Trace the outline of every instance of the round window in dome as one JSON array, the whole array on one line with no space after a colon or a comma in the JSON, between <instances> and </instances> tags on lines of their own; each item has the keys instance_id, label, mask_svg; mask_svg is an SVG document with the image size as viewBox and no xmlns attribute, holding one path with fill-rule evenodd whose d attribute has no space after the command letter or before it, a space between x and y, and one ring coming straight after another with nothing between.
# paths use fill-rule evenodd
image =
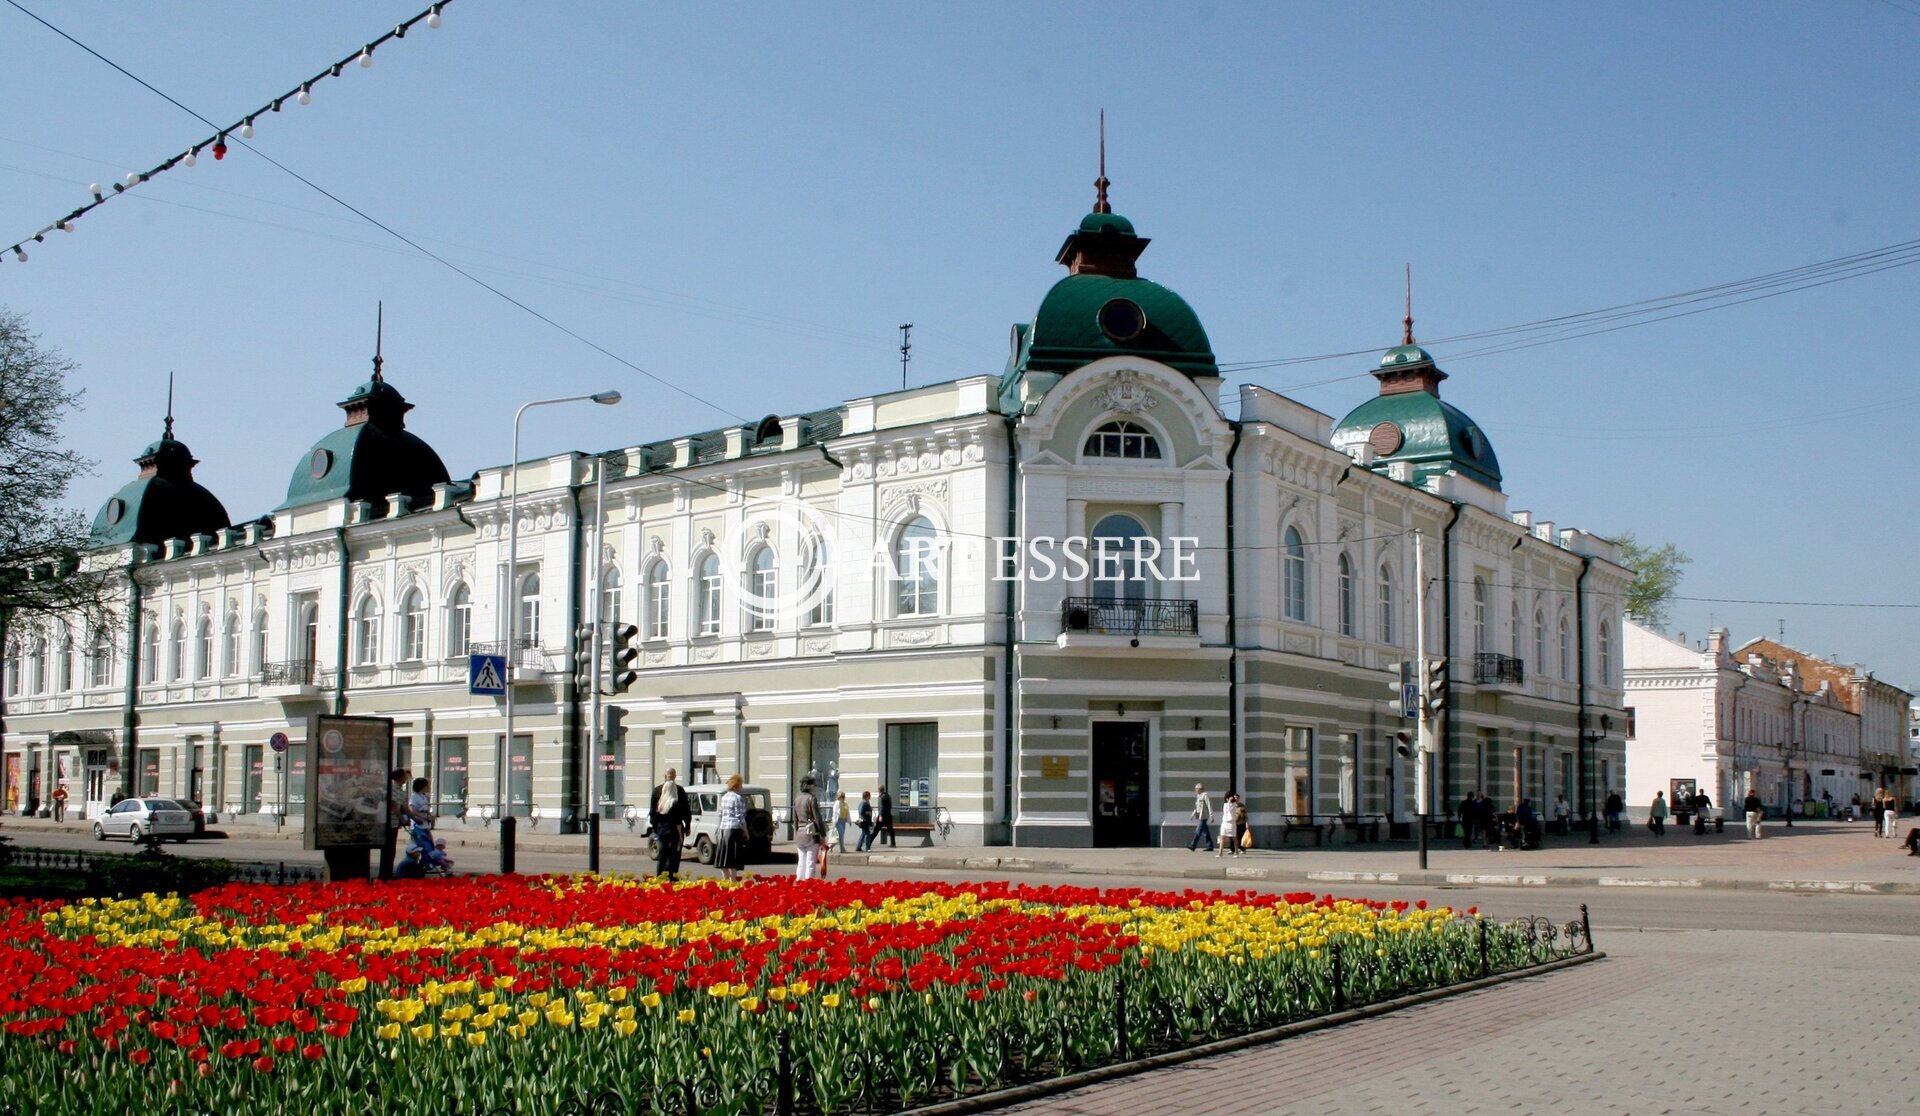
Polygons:
<instances>
[{"instance_id":1,"label":"round window in dome","mask_svg":"<svg viewBox=\"0 0 1920 1116\"><path fill-rule=\"evenodd\" d=\"M123 519L127 509L126 501L116 497L108 501L105 510L105 518L108 525L116 525Z\"/></svg>"},{"instance_id":2,"label":"round window in dome","mask_svg":"<svg viewBox=\"0 0 1920 1116\"><path fill-rule=\"evenodd\" d=\"M1116 298L1104 303L1098 314L1098 323L1103 332L1111 339L1117 342L1133 341L1143 333L1147 325L1146 314L1136 303L1124 298Z\"/></svg>"},{"instance_id":3,"label":"round window in dome","mask_svg":"<svg viewBox=\"0 0 1920 1116\"><path fill-rule=\"evenodd\" d=\"M1404 436L1400 427L1395 423L1383 421L1372 428L1366 440L1376 454L1380 456L1391 455L1400 449L1404 443Z\"/></svg>"},{"instance_id":4,"label":"round window in dome","mask_svg":"<svg viewBox=\"0 0 1920 1116\"><path fill-rule=\"evenodd\" d=\"M318 448L313 451L309 461L309 468L310 476L316 480L325 477L330 470L333 459L332 453L324 448Z\"/></svg>"}]
</instances>

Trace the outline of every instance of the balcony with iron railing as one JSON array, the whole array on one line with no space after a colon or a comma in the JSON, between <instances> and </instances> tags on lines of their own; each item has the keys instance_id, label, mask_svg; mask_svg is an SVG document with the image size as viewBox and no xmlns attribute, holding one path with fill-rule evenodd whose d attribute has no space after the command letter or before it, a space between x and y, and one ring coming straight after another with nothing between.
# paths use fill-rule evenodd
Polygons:
<instances>
[{"instance_id":1,"label":"balcony with iron railing","mask_svg":"<svg viewBox=\"0 0 1920 1116\"><path fill-rule=\"evenodd\" d=\"M547 652L542 648L537 637L519 636L510 641L472 641L469 648L470 654L500 656L507 659L517 680L524 683L538 683L549 668Z\"/></svg>"},{"instance_id":2,"label":"balcony with iron railing","mask_svg":"<svg viewBox=\"0 0 1920 1116\"><path fill-rule=\"evenodd\" d=\"M1196 601L1165 599L1134 599L1105 596L1067 597L1062 606L1062 639L1085 635L1137 638L1144 636L1198 638L1198 605Z\"/></svg>"},{"instance_id":3,"label":"balcony with iron railing","mask_svg":"<svg viewBox=\"0 0 1920 1116\"><path fill-rule=\"evenodd\" d=\"M333 672L322 668L320 662L311 658L262 663L260 671L261 694L265 697L292 698L316 696L320 690L333 688Z\"/></svg>"},{"instance_id":4,"label":"balcony with iron railing","mask_svg":"<svg viewBox=\"0 0 1920 1116\"><path fill-rule=\"evenodd\" d=\"M1525 685L1525 661L1513 656L1490 652L1478 652L1473 656L1474 682L1483 689L1521 691Z\"/></svg>"}]
</instances>

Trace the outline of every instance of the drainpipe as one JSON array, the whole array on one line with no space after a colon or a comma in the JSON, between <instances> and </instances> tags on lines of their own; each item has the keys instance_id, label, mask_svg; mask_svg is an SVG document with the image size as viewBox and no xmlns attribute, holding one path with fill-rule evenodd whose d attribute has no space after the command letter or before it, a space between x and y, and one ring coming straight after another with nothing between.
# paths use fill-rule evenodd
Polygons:
<instances>
[{"instance_id":1,"label":"drainpipe","mask_svg":"<svg viewBox=\"0 0 1920 1116\"><path fill-rule=\"evenodd\" d=\"M1442 578L1443 582L1442 658L1451 658L1454 650L1454 587L1451 533L1463 513L1464 503L1450 500L1452 512L1441 533ZM1456 695L1456 682L1461 670L1449 669L1446 674L1444 704L1442 713L1443 725L1438 734L1441 750L1439 763L1441 800L1443 806L1453 803L1453 793L1451 783L1453 772ZM1424 608L1424 587L1420 587L1419 606Z\"/></svg>"},{"instance_id":2,"label":"drainpipe","mask_svg":"<svg viewBox=\"0 0 1920 1116\"><path fill-rule=\"evenodd\" d=\"M337 675L333 714L339 716L345 715L347 703L348 655L350 572L350 554L345 526L335 530L340 562L337 637Z\"/></svg>"},{"instance_id":3,"label":"drainpipe","mask_svg":"<svg viewBox=\"0 0 1920 1116\"><path fill-rule=\"evenodd\" d=\"M1004 716L1001 763L1002 781L1001 824L1006 832L1006 844L1013 845L1013 826L1017 773L1014 769L1015 758L1017 685L1015 659L1018 579L1010 579L1005 582L1002 681L1002 707ZM1017 414L1004 416L1007 438L1007 485L1006 530L1008 538L1018 539L1018 469ZM998 554L988 560L998 560Z\"/></svg>"},{"instance_id":4,"label":"drainpipe","mask_svg":"<svg viewBox=\"0 0 1920 1116\"><path fill-rule=\"evenodd\" d=\"M579 827L575 832L586 832L587 799L583 798L577 811L570 814L566 807L568 788L575 794L582 793L591 759L591 743L582 739L580 714L583 696L575 681L578 673L576 660L570 656L565 686L568 697L562 710L562 738L575 742L574 753L580 766L569 774L563 761L562 819L572 816ZM585 562L581 499L583 487L578 478L579 470L573 469L568 491L573 512L569 535L570 569L575 573L570 579L567 632L571 638L583 622L582 591L590 576L592 591L597 595L600 583L599 554L594 554L590 572ZM593 688L598 688L599 680L596 676L592 681ZM596 628L595 639L600 637Z\"/></svg>"},{"instance_id":5,"label":"drainpipe","mask_svg":"<svg viewBox=\"0 0 1920 1116\"><path fill-rule=\"evenodd\" d=\"M1241 722L1238 689L1237 588L1237 558L1235 510L1235 459L1242 440L1243 426L1238 421L1231 423L1232 439L1226 461L1227 468L1225 521L1227 566L1226 571L1226 634L1229 651L1228 704L1229 729L1228 793L1236 793L1241 737Z\"/></svg>"},{"instance_id":6,"label":"drainpipe","mask_svg":"<svg viewBox=\"0 0 1920 1116\"><path fill-rule=\"evenodd\" d=\"M142 588L134 572L140 560L144 544L134 543L125 572L128 583L128 623L129 641L128 670L124 691L123 716L123 747L122 776L131 794L136 758L138 723L138 681L142 665L140 631Z\"/></svg>"}]
</instances>

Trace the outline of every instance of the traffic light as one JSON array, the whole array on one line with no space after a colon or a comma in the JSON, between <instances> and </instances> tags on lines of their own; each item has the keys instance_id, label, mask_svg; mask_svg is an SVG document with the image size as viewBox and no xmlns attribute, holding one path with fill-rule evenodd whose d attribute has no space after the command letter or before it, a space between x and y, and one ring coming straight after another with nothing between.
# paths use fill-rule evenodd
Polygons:
<instances>
[{"instance_id":1,"label":"traffic light","mask_svg":"<svg viewBox=\"0 0 1920 1116\"><path fill-rule=\"evenodd\" d=\"M1448 659L1441 657L1425 661L1421 689L1421 694L1428 718L1436 719L1442 715L1446 707L1448 676Z\"/></svg>"},{"instance_id":2,"label":"traffic light","mask_svg":"<svg viewBox=\"0 0 1920 1116\"><path fill-rule=\"evenodd\" d=\"M634 666L640 654L635 644L640 629L636 625L615 623L611 626L609 634L610 640L608 671L609 693L622 693L629 689L638 678Z\"/></svg>"},{"instance_id":3,"label":"traffic light","mask_svg":"<svg viewBox=\"0 0 1920 1116\"><path fill-rule=\"evenodd\" d=\"M1386 664L1390 679L1387 684L1391 695L1388 705L1391 717L1413 719L1418 717L1418 692L1413 680L1414 663L1404 661Z\"/></svg>"},{"instance_id":4,"label":"traffic light","mask_svg":"<svg viewBox=\"0 0 1920 1116\"><path fill-rule=\"evenodd\" d=\"M1394 749L1397 755L1404 759L1413 757L1415 750L1414 734L1408 730L1402 729L1393 733Z\"/></svg>"},{"instance_id":5,"label":"traffic light","mask_svg":"<svg viewBox=\"0 0 1920 1116\"><path fill-rule=\"evenodd\" d=\"M590 691L594 685L594 651L595 625L591 623L584 623L576 627L574 635L574 649L573 656L576 668L574 678L577 690L584 692Z\"/></svg>"}]
</instances>

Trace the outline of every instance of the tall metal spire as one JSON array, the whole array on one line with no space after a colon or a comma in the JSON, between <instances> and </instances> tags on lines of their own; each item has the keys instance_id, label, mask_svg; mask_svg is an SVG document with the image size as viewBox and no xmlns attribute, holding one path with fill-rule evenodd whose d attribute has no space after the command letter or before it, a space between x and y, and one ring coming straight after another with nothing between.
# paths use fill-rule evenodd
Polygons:
<instances>
[{"instance_id":1,"label":"tall metal spire","mask_svg":"<svg viewBox=\"0 0 1920 1116\"><path fill-rule=\"evenodd\" d=\"M1099 176L1095 182L1097 193L1096 201L1092 212L1104 214L1112 212L1107 193L1110 184L1105 171L1104 111L1101 108L1099 116Z\"/></svg>"},{"instance_id":2,"label":"tall metal spire","mask_svg":"<svg viewBox=\"0 0 1920 1116\"><path fill-rule=\"evenodd\" d=\"M382 368L383 360L382 354L383 332L383 302L377 302L376 349L372 362L373 366L372 381L377 382L383 382Z\"/></svg>"},{"instance_id":3,"label":"tall metal spire","mask_svg":"<svg viewBox=\"0 0 1920 1116\"><path fill-rule=\"evenodd\" d=\"M168 391L166 415L163 430L163 440L172 440L174 432L173 398L174 392L174 373L170 372Z\"/></svg>"},{"instance_id":4,"label":"tall metal spire","mask_svg":"<svg viewBox=\"0 0 1920 1116\"><path fill-rule=\"evenodd\" d=\"M1405 317L1403 321L1404 328L1403 345L1411 345L1415 344L1413 329L1413 317L1411 311L1411 290L1410 261L1406 266L1406 304Z\"/></svg>"}]
</instances>

